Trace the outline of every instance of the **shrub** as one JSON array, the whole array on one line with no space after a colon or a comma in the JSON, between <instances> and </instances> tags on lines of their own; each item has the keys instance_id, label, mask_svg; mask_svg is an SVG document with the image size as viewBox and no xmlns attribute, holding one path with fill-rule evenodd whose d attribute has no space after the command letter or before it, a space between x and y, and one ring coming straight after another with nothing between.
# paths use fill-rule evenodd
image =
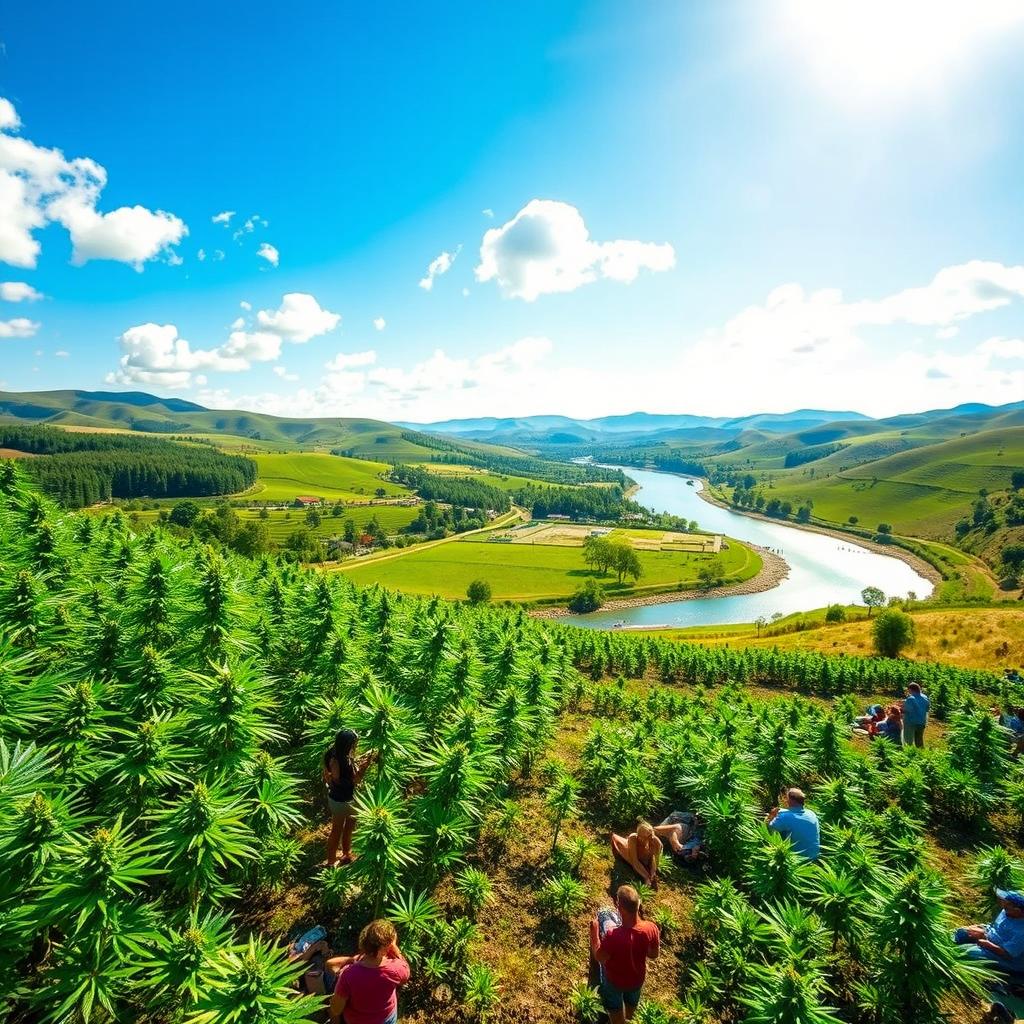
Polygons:
<instances>
[{"instance_id":1,"label":"shrub","mask_svg":"<svg viewBox=\"0 0 1024 1024\"><path fill-rule=\"evenodd\" d=\"M844 606L840 604L833 604L828 606L825 617L825 623L841 623L846 621L846 611Z\"/></svg>"},{"instance_id":2,"label":"shrub","mask_svg":"<svg viewBox=\"0 0 1024 1024\"><path fill-rule=\"evenodd\" d=\"M569 610L580 614L594 611L600 608L604 603L605 597L603 588L596 579L588 579L573 594L568 604Z\"/></svg>"},{"instance_id":3,"label":"shrub","mask_svg":"<svg viewBox=\"0 0 1024 1024\"><path fill-rule=\"evenodd\" d=\"M480 579L476 579L469 584L466 592L468 601L474 605L484 604L490 601L492 594L491 586L486 580Z\"/></svg>"},{"instance_id":4,"label":"shrub","mask_svg":"<svg viewBox=\"0 0 1024 1024\"><path fill-rule=\"evenodd\" d=\"M880 612L873 622L873 640L876 651L883 656L893 658L898 657L902 651L914 643L916 634L914 620L910 615L895 608L889 608Z\"/></svg>"}]
</instances>

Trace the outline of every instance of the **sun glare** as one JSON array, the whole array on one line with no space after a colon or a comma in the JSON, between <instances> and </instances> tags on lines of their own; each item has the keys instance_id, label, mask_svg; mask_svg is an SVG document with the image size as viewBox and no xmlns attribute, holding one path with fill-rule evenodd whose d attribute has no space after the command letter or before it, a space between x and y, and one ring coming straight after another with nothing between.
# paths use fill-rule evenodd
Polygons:
<instances>
[{"instance_id":1,"label":"sun glare","mask_svg":"<svg viewBox=\"0 0 1024 1024\"><path fill-rule=\"evenodd\" d=\"M1024 1L1015 0L864 0L789 0L782 6L781 29L788 49L807 64L820 86L852 105L869 105L943 93L975 65L986 47L998 42L1002 34L1024 25Z\"/></svg>"}]
</instances>

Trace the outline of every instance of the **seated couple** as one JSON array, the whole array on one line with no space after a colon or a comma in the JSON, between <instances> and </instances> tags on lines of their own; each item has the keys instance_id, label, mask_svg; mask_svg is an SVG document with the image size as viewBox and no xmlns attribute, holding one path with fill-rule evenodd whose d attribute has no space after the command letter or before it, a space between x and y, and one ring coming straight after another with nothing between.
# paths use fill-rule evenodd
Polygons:
<instances>
[{"instance_id":1,"label":"seated couple","mask_svg":"<svg viewBox=\"0 0 1024 1024\"><path fill-rule=\"evenodd\" d=\"M667 841L674 860L678 863L693 863L703 854L704 823L700 816L691 812L674 811L657 826L641 820L636 831L625 837L612 833L611 838L611 849L634 870L644 882L657 889L659 860L664 848L663 840Z\"/></svg>"}]
</instances>

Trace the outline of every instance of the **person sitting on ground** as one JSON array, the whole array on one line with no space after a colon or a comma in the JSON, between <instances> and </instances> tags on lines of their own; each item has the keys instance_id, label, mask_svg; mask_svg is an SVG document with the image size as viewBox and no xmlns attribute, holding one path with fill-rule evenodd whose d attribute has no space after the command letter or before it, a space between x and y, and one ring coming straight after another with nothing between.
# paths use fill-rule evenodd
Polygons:
<instances>
[{"instance_id":1,"label":"person sitting on ground","mask_svg":"<svg viewBox=\"0 0 1024 1024\"><path fill-rule=\"evenodd\" d=\"M917 682L909 684L903 706L902 714L904 733L904 742L920 748L924 746L924 733L927 725L930 706L930 700L924 693Z\"/></svg>"},{"instance_id":2,"label":"person sitting on ground","mask_svg":"<svg viewBox=\"0 0 1024 1024\"><path fill-rule=\"evenodd\" d=\"M295 940L289 947L287 956L290 962L305 963L309 965L297 983L301 991L313 995L323 995L333 992L338 977L342 968L351 958L332 956L326 930L318 924Z\"/></svg>"},{"instance_id":3,"label":"person sitting on ground","mask_svg":"<svg viewBox=\"0 0 1024 1024\"><path fill-rule=\"evenodd\" d=\"M697 860L703 852L704 830L705 823L701 816L692 812L673 811L658 825L653 828L655 833L661 840L667 840L674 859L681 862L688 862Z\"/></svg>"},{"instance_id":4,"label":"person sitting on ground","mask_svg":"<svg viewBox=\"0 0 1024 1024\"><path fill-rule=\"evenodd\" d=\"M995 894L1002 909L990 925L979 924L958 928L952 936L956 944L967 945L966 955L968 959L984 961L992 964L1007 974L1024 974L1024 893L1013 890L996 889Z\"/></svg>"},{"instance_id":5,"label":"person sitting on ground","mask_svg":"<svg viewBox=\"0 0 1024 1024\"><path fill-rule=\"evenodd\" d=\"M359 951L358 955L339 958L341 970L331 1000L329 1010L332 1024L397 1024L397 990L410 979L410 967L398 947L396 930L390 922L376 919L362 929L358 940Z\"/></svg>"},{"instance_id":6,"label":"person sitting on ground","mask_svg":"<svg viewBox=\"0 0 1024 1024\"><path fill-rule=\"evenodd\" d=\"M599 995L611 1024L623 1024L634 1016L646 975L646 961L658 958L660 951L660 931L654 923L641 920L640 898L634 886L622 885L616 892L616 909L608 907L600 909L590 925L590 947L593 958L598 963L600 976Z\"/></svg>"},{"instance_id":7,"label":"person sitting on ground","mask_svg":"<svg viewBox=\"0 0 1024 1024\"><path fill-rule=\"evenodd\" d=\"M782 796L787 808L780 810L779 806L773 807L766 817L768 828L788 838L794 851L809 860L816 861L820 854L820 827L816 814L805 807L805 794L798 788L789 788Z\"/></svg>"},{"instance_id":8,"label":"person sitting on ground","mask_svg":"<svg viewBox=\"0 0 1024 1024\"><path fill-rule=\"evenodd\" d=\"M613 833L610 839L612 851L626 862L640 877L645 883L656 889L658 884L658 872L659 862L663 847L651 824L641 820L638 825L637 830L626 837Z\"/></svg>"},{"instance_id":9,"label":"person sitting on ground","mask_svg":"<svg viewBox=\"0 0 1024 1024\"><path fill-rule=\"evenodd\" d=\"M874 735L897 745L903 745L903 723L902 714L899 706L894 704L887 709L885 720L876 727Z\"/></svg>"},{"instance_id":10,"label":"person sitting on ground","mask_svg":"<svg viewBox=\"0 0 1024 1024\"><path fill-rule=\"evenodd\" d=\"M872 704L866 710L865 714L854 719L854 728L862 730L866 732L872 732L874 727L881 723L885 718L885 708L880 704Z\"/></svg>"}]
</instances>

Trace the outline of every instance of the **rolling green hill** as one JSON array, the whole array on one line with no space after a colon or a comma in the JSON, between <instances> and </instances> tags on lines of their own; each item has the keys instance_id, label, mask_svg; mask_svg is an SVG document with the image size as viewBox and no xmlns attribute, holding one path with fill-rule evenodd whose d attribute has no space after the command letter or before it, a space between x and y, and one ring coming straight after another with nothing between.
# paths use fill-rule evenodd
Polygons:
<instances>
[{"instance_id":1,"label":"rolling green hill","mask_svg":"<svg viewBox=\"0 0 1024 1024\"><path fill-rule=\"evenodd\" d=\"M80 428L128 430L154 434L226 434L256 442L285 442L295 446L334 448L354 457L385 459L408 459L429 457L431 449L415 444L413 432L381 421L355 418L286 418L235 410L212 410L179 399L162 399L145 394L72 391L50 391L34 393L0 393L0 415L5 421Z\"/></svg>"},{"instance_id":2,"label":"rolling green hill","mask_svg":"<svg viewBox=\"0 0 1024 1024\"><path fill-rule=\"evenodd\" d=\"M371 462L323 453L273 453L251 455L258 468L258 478L254 487L247 493L258 500L291 502L298 496L310 496L331 500L363 500L373 497L378 489L388 496L398 496L412 494L407 488L381 478L391 468L388 464Z\"/></svg>"}]
</instances>

